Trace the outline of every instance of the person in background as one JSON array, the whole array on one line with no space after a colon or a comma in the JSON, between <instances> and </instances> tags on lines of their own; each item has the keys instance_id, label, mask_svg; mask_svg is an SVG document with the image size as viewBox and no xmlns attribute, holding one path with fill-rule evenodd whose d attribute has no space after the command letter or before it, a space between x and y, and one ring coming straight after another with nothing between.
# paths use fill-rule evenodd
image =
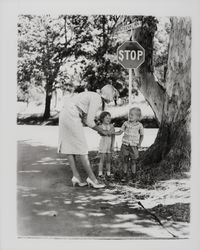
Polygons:
<instances>
[{"instance_id":1,"label":"person in background","mask_svg":"<svg viewBox=\"0 0 200 250\"><path fill-rule=\"evenodd\" d=\"M111 176L111 154L113 150L114 144L114 135L109 135L109 134L105 136L104 135L102 136L101 137L99 145L99 152L100 156L99 169L98 175L101 179L103 176L103 170L104 162L106 165L106 175L109 179ZM101 123L99 126L101 128L105 131L107 131L111 133L114 133L115 131L114 127L111 123L111 114L108 112L105 111L101 113L99 119Z\"/></svg>"},{"instance_id":2,"label":"person in background","mask_svg":"<svg viewBox=\"0 0 200 250\"><path fill-rule=\"evenodd\" d=\"M117 101L119 97L119 91L117 90L115 90L114 101L116 107L117 105Z\"/></svg>"},{"instance_id":3,"label":"person in background","mask_svg":"<svg viewBox=\"0 0 200 250\"><path fill-rule=\"evenodd\" d=\"M139 122L141 118L141 109L137 107L134 107L129 110L129 117L128 121L125 121L122 126L120 130L121 131L115 132L115 135L119 135L123 133L122 143L121 150L121 154L123 161L123 168L124 176L121 181L126 181L128 177L128 167L130 164L132 175L132 179L134 180L135 179L136 171L136 161L139 156L138 148L140 147L144 137L144 132L143 125Z\"/></svg>"},{"instance_id":4,"label":"person in background","mask_svg":"<svg viewBox=\"0 0 200 250\"><path fill-rule=\"evenodd\" d=\"M94 92L89 91L80 93L64 100L63 107L60 113L59 118L59 130L58 149L58 153L66 155L70 166L73 173L72 182L73 186L77 185L82 186L88 185L97 188L102 188L106 186L99 183L92 170L90 164L88 157L88 148L84 132L84 126L87 126L96 131L102 135L107 136L110 132L105 130L97 125L94 121L96 115L99 110L103 110L106 103L113 101L114 94L114 90L112 86L108 84L103 87L100 91L100 93ZM83 182L77 168L75 157L78 155L84 168L87 173L88 177L85 182Z\"/></svg>"}]
</instances>

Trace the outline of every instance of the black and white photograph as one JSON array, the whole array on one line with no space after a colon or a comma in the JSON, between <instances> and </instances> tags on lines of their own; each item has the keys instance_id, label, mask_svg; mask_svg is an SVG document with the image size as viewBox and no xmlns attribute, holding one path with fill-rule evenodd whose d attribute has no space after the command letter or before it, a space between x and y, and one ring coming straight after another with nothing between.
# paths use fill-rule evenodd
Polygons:
<instances>
[{"instance_id":1,"label":"black and white photograph","mask_svg":"<svg viewBox=\"0 0 200 250\"><path fill-rule=\"evenodd\" d=\"M14 190L16 203L13 209L16 221L16 240L27 240L59 239L66 240L132 240L132 242L151 240L171 240L175 241L190 240L192 234L191 223L193 174L191 170L195 164L191 157L193 150L191 136L193 140L191 116L195 116L192 110L193 62L192 64L194 18L189 15L170 15L142 13L133 12L101 12L97 14L93 12L69 11L65 8L61 13L46 12L40 13L22 11L17 14L15 20L16 52L15 66L16 86L15 90L14 119L16 146L16 168L4 165L8 168L16 182ZM10 177L5 174L3 183ZM4 143L5 147L9 149L9 143Z\"/></svg>"},{"instance_id":2,"label":"black and white photograph","mask_svg":"<svg viewBox=\"0 0 200 250\"><path fill-rule=\"evenodd\" d=\"M190 129L191 79L191 19L187 17L125 16L115 15L71 15L51 16L19 15L18 20L18 50L17 83L18 164L17 175L18 199L18 236L110 237L151 238L189 238L190 206Z\"/></svg>"}]
</instances>

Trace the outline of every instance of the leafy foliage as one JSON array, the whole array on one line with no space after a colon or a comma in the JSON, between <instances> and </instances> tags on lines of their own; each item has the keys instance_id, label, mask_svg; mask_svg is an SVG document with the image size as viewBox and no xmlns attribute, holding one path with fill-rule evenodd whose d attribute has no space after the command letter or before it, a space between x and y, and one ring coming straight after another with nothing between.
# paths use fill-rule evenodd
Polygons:
<instances>
[{"instance_id":1,"label":"leafy foliage","mask_svg":"<svg viewBox=\"0 0 200 250\"><path fill-rule=\"evenodd\" d=\"M76 87L77 91L82 91L85 87L89 90L95 91L108 83L119 89L120 97L124 97L128 95L128 72L122 66L118 64L116 56L117 47L124 41L129 39L129 32L124 34L115 31L121 26L134 22L140 21L142 24L143 40L139 41L146 51L146 55L145 68L153 72L155 66L155 72L159 80L164 81L166 69L168 48L168 37L170 28L168 19L157 19L151 16L128 16L106 15L83 16L79 15L63 15L56 17L48 15L40 16L24 15L20 15L18 23L18 70L17 74L19 99L28 101L30 94L29 88L37 88L39 85L46 93L46 106L45 110L47 118L50 114L50 107L52 92L57 88L62 88L69 83L73 83ZM154 37L154 46L148 43L151 37Z\"/></svg>"},{"instance_id":2,"label":"leafy foliage","mask_svg":"<svg viewBox=\"0 0 200 250\"><path fill-rule=\"evenodd\" d=\"M46 102L46 116L50 116L50 104L51 96L56 84L56 79L59 75L61 67L67 60L67 58L73 55L75 59L87 53L84 47L82 47L82 43L88 43L91 38L88 28L88 17L84 16L59 16L57 19L47 15L45 16L19 16L18 29L19 40L18 41L18 84L21 88L23 90L27 91L28 85L24 85L24 82L28 82L32 81L33 84L42 86L45 88L47 97ZM23 87L26 86L26 89Z\"/></svg>"},{"instance_id":3,"label":"leafy foliage","mask_svg":"<svg viewBox=\"0 0 200 250\"><path fill-rule=\"evenodd\" d=\"M118 89L122 87L123 82L125 81L126 71L117 63L116 56L116 50L120 43L117 39L114 39L114 33L115 29L119 22L120 16L110 15L100 15L96 16L93 16L92 21L91 19L91 24L93 28L93 50L90 55L90 63L84 68L82 77L87 83L87 88L91 90L95 90L102 87L106 84L109 83Z\"/></svg>"}]
</instances>

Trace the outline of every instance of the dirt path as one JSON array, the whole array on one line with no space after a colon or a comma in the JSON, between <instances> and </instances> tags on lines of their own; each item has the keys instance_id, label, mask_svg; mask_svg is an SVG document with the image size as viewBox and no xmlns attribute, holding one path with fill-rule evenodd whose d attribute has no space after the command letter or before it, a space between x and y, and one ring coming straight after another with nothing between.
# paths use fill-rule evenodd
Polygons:
<instances>
[{"instance_id":1,"label":"dirt path","mask_svg":"<svg viewBox=\"0 0 200 250\"><path fill-rule=\"evenodd\" d=\"M143 210L138 209L137 201L130 203L123 199L121 194L113 187L109 186L102 190L97 190L86 187L82 188L77 187L73 188L71 182L72 174L65 159L59 157L56 153L56 148L41 145L33 140L21 140L18 144L18 236L30 236L87 237L100 237L159 238L172 238L168 233L148 216Z\"/></svg>"}]
</instances>

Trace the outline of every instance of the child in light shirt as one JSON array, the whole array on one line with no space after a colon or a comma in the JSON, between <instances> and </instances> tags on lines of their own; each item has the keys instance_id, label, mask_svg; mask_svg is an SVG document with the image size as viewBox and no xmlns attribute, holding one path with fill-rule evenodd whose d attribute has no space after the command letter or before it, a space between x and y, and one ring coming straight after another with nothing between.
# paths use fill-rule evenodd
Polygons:
<instances>
[{"instance_id":1,"label":"child in light shirt","mask_svg":"<svg viewBox=\"0 0 200 250\"><path fill-rule=\"evenodd\" d=\"M128 121L125 121L122 126L120 130L121 131L115 132L115 135L119 135L123 133L122 144L121 149L121 153L123 161L123 164L124 178L121 180L124 181L127 179L128 165L131 165L131 170L133 178L134 179L135 178L136 170L136 161L139 156L138 148L140 147L144 137L143 126L139 121L141 118L141 109L137 107L134 107L129 110L129 117Z\"/></svg>"}]
</instances>

